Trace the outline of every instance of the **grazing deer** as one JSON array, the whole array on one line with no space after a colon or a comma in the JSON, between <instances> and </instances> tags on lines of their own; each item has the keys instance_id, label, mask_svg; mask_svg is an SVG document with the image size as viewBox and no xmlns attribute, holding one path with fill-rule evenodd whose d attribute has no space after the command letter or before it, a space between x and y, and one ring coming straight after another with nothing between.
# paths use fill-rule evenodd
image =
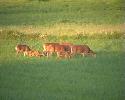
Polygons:
<instances>
[{"instance_id":1,"label":"grazing deer","mask_svg":"<svg viewBox=\"0 0 125 100\"><path fill-rule=\"evenodd\" d=\"M53 49L55 49L55 45L59 45L59 43L44 43L43 46L43 52L46 53L47 58L48 57L53 54L55 50Z\"/></svg>"},{"instance_id":2,"label":"grazing deer","mask_svg":"<svg viewBox=\"0 0 125 100\"><path fill-rule=\"evenodd\" d=\"M43 52L46 52L51 54L55 52L55 45L59 45L59 43L44 43L43 46Z\"/></svg>"},{"instance_id":3,"label":"grazing deer","mask_svg":"<svg viewBox=\"0 0 125 100\"><path fill-rule=\"evenodd\" d=\"M93 52L89 47L90 46L84 45L72 45L71 48L71 54L75 55L76 54L80 54L84 56L88 56L88 55L92 56L96 56L96 53Z\"/></svg>"},{"instance_id":4,"label":"grazing deer","mask_svg":"<svg viewBox=\"0 0 125 100\"><path fill-rule=\"evenodd\" d=\"M31 50L29 46L20 44L18 44L15 48L17 54L20 53L24 53L26 51L30 51Z\"/></svg>"},{"instance_id":5,"label":"grazing deer","mask_svg":"<svg viewBox=\"0 0 125 100\"><path fill-rule=\"evenodd\" d=\"M53 54L54 53L58 54L56 53L59 52L57 53L62 52L71 52L71 47L69 46L73 44L69 43L44 43L43 46L43 51L46 52L47 52L47 57Z\"/></svg>"}]
</instances>

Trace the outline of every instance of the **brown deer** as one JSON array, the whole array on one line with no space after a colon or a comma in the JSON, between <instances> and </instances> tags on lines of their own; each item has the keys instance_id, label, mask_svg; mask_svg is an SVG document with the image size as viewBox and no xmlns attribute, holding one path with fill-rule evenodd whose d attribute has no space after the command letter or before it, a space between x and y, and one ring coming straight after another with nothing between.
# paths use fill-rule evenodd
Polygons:
<instances>
[{"instance_id":1,"label":"brown deer","mask_svg":"<svg viewBox=\"0 0 125 100\"><path fill-rule=\"evenodd\" d=\"M89 56L87 55L94 56L95 58L96 54L97 53L95 53L90 49L88 45L72 45L71 48L71 54L75 55L76 54L80 54L84 56Z\"/></svg>"},{"instance_id":2,"label":"brown deer","mask_svg":"<svg viewBox=\"0 0 125 100\"><path fill-rule=\"evenodd\" d=\"M43 46L43 51L46 52L47 52L47 57L53 54L54 53L56 53L58 56L59 53L70 52L71 52L71 47L69 46L73 44L70 43L44 43ZM58 51L58 55L57 53Z\"/></svg>"},{"instance_id":3,"label":"brown deer","mask_svg":"<svg viewBox=\"0 0 125 100\"><path fill-rule=\"evenodd\" d=\"M17 54L22 53L24 53L26 51L30 51L31 50L29 46L20 44L18 44L15 48Z\"/></svg>"}]
</instances>

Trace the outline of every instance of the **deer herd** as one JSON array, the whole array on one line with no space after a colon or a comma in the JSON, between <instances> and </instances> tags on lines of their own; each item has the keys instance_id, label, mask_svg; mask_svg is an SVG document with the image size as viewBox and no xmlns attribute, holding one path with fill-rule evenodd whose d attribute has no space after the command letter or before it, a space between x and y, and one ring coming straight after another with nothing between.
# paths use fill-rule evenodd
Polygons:
<instances>
[{"instance_id":1,"label":"deer herd","mask_svg":"<svg viewBox=\"0 0 125 100\"><path fill-rule=\"evenodd\" d=\"M96 57L96 53L92 51L88 45L75 45L71 43L44 43L42 47L43 49L43 51L41 52L37 50L32 50L28 45L18 44L15 48L17 54L19 53L23 53L24 55L25 56L34 57L32 56L36 57L40 57L45 56L49 57L53 55L54 54L58 55L57 56L57 58L71 58L75 56L75 55L90 56Z\"/></svg>"}]
</instances>

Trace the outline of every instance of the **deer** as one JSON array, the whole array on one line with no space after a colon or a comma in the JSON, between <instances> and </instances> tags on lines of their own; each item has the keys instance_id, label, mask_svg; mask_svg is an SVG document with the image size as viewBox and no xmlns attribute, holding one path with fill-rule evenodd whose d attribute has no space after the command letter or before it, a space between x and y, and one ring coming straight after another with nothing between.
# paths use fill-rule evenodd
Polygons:
<instances>
[{"instance_id":1,"label":"deer","mask_svg":"<svg viewBox=\"0 0 125 100\"><path fill-rule=\"evenodd\" d=\"M87 55L92 56L96 57L96 53L90 49L91 48L87 45L72 45L71 48L71 54L76 55L77 54L81 54L83 56L89 56Z\"/></svg>"},{"instance_id":2,"label":"deer","mask_svg":"<svg viewBox=\"0 0 125 100\"><path fill-rule=\"evenodd\" d=\"M15 49L17 54L22 53L24 53L26 51L30 51L31 50L29 46L27 45L21 44L17 44L19 45L16 45ZM24 54L24 56L25 56L25 55Z\"/></svg>"}]
</instances>

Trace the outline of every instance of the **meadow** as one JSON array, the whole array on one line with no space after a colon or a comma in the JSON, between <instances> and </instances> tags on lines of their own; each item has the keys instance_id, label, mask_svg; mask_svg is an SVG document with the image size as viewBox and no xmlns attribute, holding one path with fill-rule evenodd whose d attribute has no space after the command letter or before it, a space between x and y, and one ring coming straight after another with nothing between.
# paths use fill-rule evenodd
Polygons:
<instances>
[{"instance_id":1,"label":"meadow","mask_svg":"<svg viewBox=\"0 0 125 100\"><path fill-rule=\"evenodd\" d=\"M77 2L74 0L8 0L0 0L0 100L124 100L125 96L125 90L124 86L125 82L125 61L124 63L125 55L125 39L124 35L125 31L125 15L124 0L92 0L94 1L86 0L78 0ZM82 57L78 55L70 59L57 59L55 55L49 58L45 57L38 58L32 57L24 57L22 54L16 55L15 46L20 43L29 45L33 49L41 51L43 50L42 45L46 42L70 42L74 44L87 44L91 49L97 53L97 57ZM43 38L44 34L47 36Z\"/></svg>"}]
</instances>

